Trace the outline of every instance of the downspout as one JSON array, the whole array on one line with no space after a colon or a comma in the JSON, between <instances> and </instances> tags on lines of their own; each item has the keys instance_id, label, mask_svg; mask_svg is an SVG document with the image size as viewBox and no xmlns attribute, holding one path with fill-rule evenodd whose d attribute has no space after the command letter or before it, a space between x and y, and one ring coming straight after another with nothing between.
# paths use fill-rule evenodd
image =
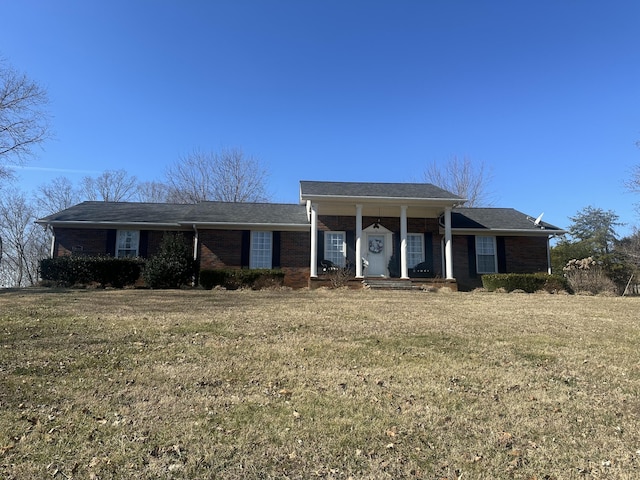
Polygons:
<instances>
[{"instance_id":1,"label":"downspout","mask_svg":"<svg viewBox=\"0 0 640 480\"><path fill-rule=\"evenodd\" d=\"M193 258L195 267L194 272L194 277L192 282L192 286L196 287L197 283L197 272L199 272L198 258L199 244L199 232L197 228L196 224L191 224L194 231L193 252Z\"/></svg>"},{"instance_id":2,"label":"downspout","mask_svg":"<svg viewBox=\"0 0 640 480\"><path fill-rule=\"evenodd\" d=\"M55 252L55 243L56 241L55 230L52 226L51 228L51 232L52 234L50 246L50 258L54 258ZM49 229L49 225L45 225L45 231Z\"/></svg>"},{"instance_id":3,"label":"downspout","mask_svg":"<svg viewBox=\"0 0 640 480\"><path fill-rule=\"evenodd\" d=\"M552 273L551 255L550 248L550 242L551 236L547 236L547 254L548 274L551 275Z\"/></svg>"},{"instance_id":4,"label":"downspout","mask_svg":"<svg viewBox=\"0 0 640 480\"><path fill-rule=\"evenodd\" d=\"M197 262L198 258L199 238L199 232L196 225L194 223L192 226L194 233L193 258L194 262Z\"/></svg>"}]
</instances>

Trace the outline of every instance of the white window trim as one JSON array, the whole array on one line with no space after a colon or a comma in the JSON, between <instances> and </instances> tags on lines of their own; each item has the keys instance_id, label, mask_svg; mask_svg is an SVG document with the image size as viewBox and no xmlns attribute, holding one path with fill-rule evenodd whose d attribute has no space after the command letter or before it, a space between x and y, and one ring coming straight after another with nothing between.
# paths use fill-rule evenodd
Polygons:
<instances>
[{"instance_id":1,"label":"white window trim","mask_svg":"<svg viewBox=\"0 0 640 480\"><path fill-rule=\"evenodd\" d=\"M344 267L346 264L347 251L346 238L346 231L324 231L324 237L323 258L328 260L327 255L328 251L327 247L331 244L327 240L328 234L340 234L342 237L342 249L343 257L342 264L337 266Z\"/></svg>"},{"instance_id":2,"label":"white window trim","mask_svg":"<svg viewBox=\"0 0 640 480\"><path fill-rule=\"evenodd\" d=\"M255 269L266 268L271 269L273 264L273 231L264 231L260 230L258 231L251 231L250 242L249 269ZM256 261L254 255L254 237L256 233L263 234L268 234L269 236L268 266L260 265L256 265Z\"/></svg>"},{"instance_id":3,"label":"white window trim","mask_svg":"<svg viewBox=\"0 0 640 480\"><path fill-rule=\"evenodd\" d=\"M425 252L425 241L424 234L420 233L407 233L407 238L412 237L416 237L420 238L421 248L421 257L420 261L413 265L408 264L408 268L413 268L418 264L424 262L426 257ZM408 253L407 251L407 257L408 255L409 251Z\"/></svg>"},{"instance_id":4,"label":"white window trim","mask_svg":"<svg viewBox=\"0 0 640 480\"><path fill-rule=\"evenodd\" d=\"M482 236L475 235L476 257L476 272L479 274L492 274L498 272L497 251L497 244L495 236L481 235ZM491 238L493 245L493 250L494 264L493 271L484 271L480 270L480 266L478 249L478 238Z\"/></svg>"},{"instance_id":5,"label":"white window trim","mask_svg":"<svg viewBox=\"0 0 640 480\"><path fill-rule=\"evenodd\" d=\"M120 255L120 251L126 249L120 248L120 238L121 232L135 232L136 236L135 249L135 255L132 256L136 257L139 256L140 238L140 230L123 229L117 230L116 234L115 249L115 254L116 258L125 258L129 255Z\"/></svg>"}]
</instances>

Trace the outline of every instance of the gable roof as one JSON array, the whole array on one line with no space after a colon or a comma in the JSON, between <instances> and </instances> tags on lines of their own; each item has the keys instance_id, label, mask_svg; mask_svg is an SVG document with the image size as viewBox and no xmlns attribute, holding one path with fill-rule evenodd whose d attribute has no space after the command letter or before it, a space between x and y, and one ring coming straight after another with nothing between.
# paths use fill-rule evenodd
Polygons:
<instances>
[{"instance_id":1,"label":"gable roof","mask_svg":"<svg viewBox=\"0 0 640 480\"><path fill-rule=\"evenodd\" d=\"M533 219L525 214L512 208L465 208L463 207L452 210L452 229L454 233L462 233L465 231L472 231L477 234L479 230L485 230L488 232L497 233L495 232L541 235L547 235L562 234L566 232L558 227L545 222L541 222L536 226Z\"/></svg>"},{"instance_id":2,"label":"gable roof","mask_svg":"<svg viewBox=\"0 0 640 480\"><path fill-rule=\"evenodd\" d=\"M300 201L327 199L333 200L342 199L370 199L374 200L389 199L450 201L459 205L467 200L463 198L429 183L392 183L346 182L304 181L300 181Z\"/></svg>"},{"instance_id":3,"label":"gable roof","mask_svg":"<svg viewBox=\"0 0 640 480\"><path fill-rule=\"evenodd\" d=\"M189 228L200 225L211 227L220 226L227 228L241 226L266 226L279 228L308 229L309 225L306 209L302 206L294 204L211 202L202 202L198 204L177 204L155 203L86 201L62 211L37 220L38 224L73 227L102 227L131 226L153 228Z\"/></svg>"}]
</instances>

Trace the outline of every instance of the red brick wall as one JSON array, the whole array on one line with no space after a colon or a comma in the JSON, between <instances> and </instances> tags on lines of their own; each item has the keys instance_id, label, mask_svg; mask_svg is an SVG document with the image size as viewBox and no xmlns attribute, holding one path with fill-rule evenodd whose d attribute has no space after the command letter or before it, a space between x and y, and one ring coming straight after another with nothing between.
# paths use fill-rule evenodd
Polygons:
<instances>
[{"instance_id":1,"label":"red brick wall","mask_svg":"<svg viewBox=\"0 0 640 480\"><path fill-rule=\"evenodd\" d=\"M241 268L242 230L200 230L199 235L200 269L225 268ZM285 284L292 287L303 287L308 286L310 253L310 232L281 232L280 262L285 274ZM547 240L543 237L504 237L505 243L506 267L508 272L521 273L547 272ZM54 256L69 255L75 251L90 255L106 254L108 229L55 228ZM482 285L480 276L472 276L469 271L469 264L467 236L454 236L453 241L454 265L454 275L461 289L471 289ZM444 269L442 263L443 254L437 219L424 219L408 218L408 232L413 233L431 232L432 236L434 275L444 278ZM319 216L319 230L355 231L355 217L328 216ZM153 255L157 250L164 233L160 231L149 231L147 255ZM398 218L381 218L381 224L392 231L397 232L400 227ZM376 221L375 217L363 217L364 228ZM192 242L192 232L185 232L188 236L188 241Z\"/></svg>"},{"instance_id":2,"label":"red brick wall","mask_svg":"<svg viewBox=\"0 0 640 480\"><path fill-rule=\"evenodd\" d=\"M507 270L511 273L525 273L548 272L547 239L544 237L505 237L505 245L507 265Z\"/></svg>"},{"instance_id":3,"label":"red brick wall","mask_svg":"<svg viewBox=\"0 0 640 480\"><path fill-rule=\"evenodd\" d=\"M75 254L92 255L105 255L110 249L112 252L115 247L115 240L113 240L114 245L108 245L109 240L108 235L109 229L67 228L55 228L55 234L54 257ZM158 250L165 231L147 231L147 257L154 255ZM193 242L193 232L189 231L182 232L185 237L185 241L192 250Z\"/></svg>"},{"instance_id":4,"label":"red brick wall","mask_svg":"<svg viewBox=\"0 0 640 480\"><path fill-rule=\"evenodd\" d=\"M230 231L222 230L200 230L199 235L200 247L199 245L200 269L241 268L241 251L243 231L239 230ZM285 274L285 285L294 288L307 287L310 270L310 236L309 232L292 232L282 231L280 235L280 265Z\"/></svg>"},{"instance_id":5,"label":"red brick wall","mask_svg":"<svg viewBox=\"0 0 640 480\"><path fill-rule=\"evenodd\" d=\"M242 230L201 230L199 233L199 247L200 269L241 268L241 258Z\"/></svg>"},{"instance_id":6,"label":"red brick wall","mask_svg":"<svg viewBox=\"0 0 640 480\"><path fill-rule=\"evenodd\" d=\"M80 253L88 255L104 255L107 251L107 229L89 229L67 228L54 228L55 238L54 257L69 255L73 253Z\"/></svg>"},{"instance_id":7,"label":"red brick wall","mask_svg":"<svg viewBox=\"0 0 640 480\"><path fill-rule=\"evenodd\" d=\"M506 273L528 273L547 272L548 267L547 252L547 239L543 237L521 237L510 236L504 237L506 269ZM473 275L469 270L468 236L453 236L454 276L461 290L468 290L482 286L481 275Z\"/></svg>"}]
</instances>

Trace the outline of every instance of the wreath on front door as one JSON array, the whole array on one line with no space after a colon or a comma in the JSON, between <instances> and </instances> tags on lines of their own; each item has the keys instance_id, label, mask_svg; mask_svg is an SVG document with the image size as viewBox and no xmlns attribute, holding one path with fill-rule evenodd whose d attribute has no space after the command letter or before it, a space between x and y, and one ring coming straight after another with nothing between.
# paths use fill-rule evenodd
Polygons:
<instances>
[{"instance_id":1,"label":"wreath on front door","mask_svg":"<svg viewBox=\"0 0 640 480\"><path fill-rule=\"evenodd\" d=\"M383 251L384 247L384 243L382 239L372 239L370 240L369 241L369 252L376 254L380 253Z\"/></svg>"}]
</instances>

